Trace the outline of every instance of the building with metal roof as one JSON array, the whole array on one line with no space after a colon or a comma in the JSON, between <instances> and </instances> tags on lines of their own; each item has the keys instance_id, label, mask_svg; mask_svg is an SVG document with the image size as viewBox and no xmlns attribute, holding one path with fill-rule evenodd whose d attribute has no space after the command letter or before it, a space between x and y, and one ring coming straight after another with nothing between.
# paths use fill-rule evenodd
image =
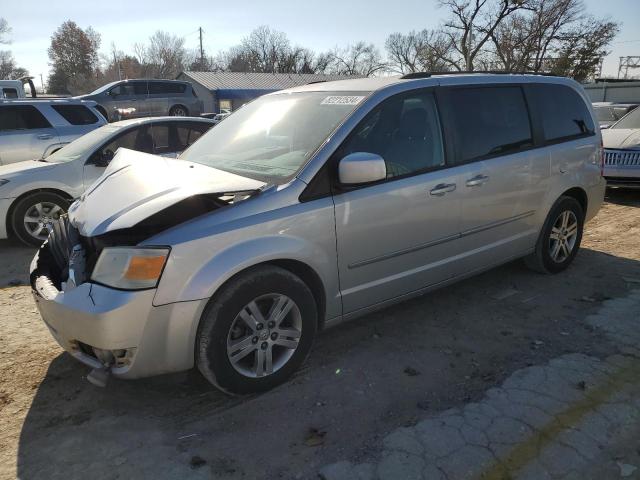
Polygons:
<instances>
[{"instance_id":1,"label":"building with metal roof","mask_svg":"<svg viewBox=\"0 0 640 480\"><path fill-rule=\"evenodd\" d=\"M212 112L219 113L222 109L234 110L251 100L265 94L280 90L316 82L321 82L356 78L339 75L311 74L219 72L184 71L180 73L176 79L191 82L196 93L203 102L203 112Z\"/></svg>"}]
</instances>

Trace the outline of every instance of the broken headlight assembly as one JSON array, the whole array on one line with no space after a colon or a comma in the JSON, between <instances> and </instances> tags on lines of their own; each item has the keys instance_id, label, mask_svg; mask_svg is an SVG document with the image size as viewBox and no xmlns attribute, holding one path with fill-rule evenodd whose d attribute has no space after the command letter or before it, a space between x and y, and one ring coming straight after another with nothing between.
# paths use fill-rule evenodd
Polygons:
<instances>
[{"instance_id":1,"label":"broken headlight assembly","mask_svg":"<svg viewBox=\"0 0 640 480\"><path fill-rule=\"evenodd\" d=\"M170 251L169 247L107 247L102 250L91 275L91 281L110 287L126 290L138 290L154 288L157 286Z\"/></svg>"}]
</instances>

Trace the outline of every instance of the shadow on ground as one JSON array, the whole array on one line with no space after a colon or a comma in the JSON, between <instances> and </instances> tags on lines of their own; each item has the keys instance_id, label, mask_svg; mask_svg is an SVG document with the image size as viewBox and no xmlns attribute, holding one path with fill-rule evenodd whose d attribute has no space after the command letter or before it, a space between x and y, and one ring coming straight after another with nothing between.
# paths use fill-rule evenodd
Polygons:
<instances>
[{"instance_id":1,"label":"shadow on ground","mask_svg":"<svg viewBox=\"0 0 640 480\"><path fill-rule=\"evenodd\" d=\"M633 189L611 188L607 188L605 195L605 201L616 204L621 205L637 207L640 207L640 189Z\"/></svg>"},{"instance_id":2,"label":"shadow on ground","mask_svg":"<svg viewBox=\"0 0 640 480\"><path fill-rule=\"evenodd\" d=\"M112 380L106 389L97 389L84 380L87 370L64 353L53 360L36 392L19 438L18 477L22 479L55 478L314 478L320 466L341 459L364 461L377 453L381 437L398 426L412 425L428 414L476 400L518 368L539 364L564 353L579 352L600 357L614 353L605 337L581 321L607 298L625 295L628 286L623 277L640 276L640 262L585 249L581 251L573 266L563 274L545 277L531 272L515 262L452 286L322 333L305 367L288 384L258 397L230 398L211 388L196 371L129 382Z\"/></svg>"}]
</instances>

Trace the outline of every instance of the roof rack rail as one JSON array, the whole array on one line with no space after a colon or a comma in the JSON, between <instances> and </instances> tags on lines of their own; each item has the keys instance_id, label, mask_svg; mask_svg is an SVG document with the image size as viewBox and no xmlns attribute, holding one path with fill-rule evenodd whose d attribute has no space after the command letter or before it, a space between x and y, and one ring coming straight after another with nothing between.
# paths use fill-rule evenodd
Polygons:
<instances>
[{"instance_id":1,"label":"roof rack rail","mask_svg":"<svg viewBox=\"0 0 640 480\"><path fill-rule=\"evenodd\" d=\"M399 77L402 79L412 79L429 78L433 76L444 75L476 74L493 74L516 75L528 75L551 76L556 76L547 72L521 71L516 71L486 70L476 70L474 71L445 71L423 72L415 72L406 74Z\"/></svg>"}]
</instances>

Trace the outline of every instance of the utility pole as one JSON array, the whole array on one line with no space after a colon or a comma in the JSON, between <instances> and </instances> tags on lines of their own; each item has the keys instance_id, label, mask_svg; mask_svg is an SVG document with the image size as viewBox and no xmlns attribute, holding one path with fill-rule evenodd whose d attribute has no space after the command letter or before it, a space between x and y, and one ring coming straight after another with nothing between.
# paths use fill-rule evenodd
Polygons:
<instances>
[{"instance_id":1,"label":"utility pole","mask_svg":"<svg viewBox=\"0 0 640 480\"><path fill-rule=\"evenodd\" d=\"M40 75L41 83L42 92L43 94L45 93L45 89L43 80L43 76L41 72L39 75Z\"/></svg>"},{"instance_id":2,"label":"utility pole","mask_svg":"<svg viewBox=\"0 0 640 480\"><path fill-rule=\"evenodd\" d=\"M202 27L199 27L199 31L200 51L200 69L204 71L204 60L203 39L203 32Z\"/></svg>"}]
</instances>

